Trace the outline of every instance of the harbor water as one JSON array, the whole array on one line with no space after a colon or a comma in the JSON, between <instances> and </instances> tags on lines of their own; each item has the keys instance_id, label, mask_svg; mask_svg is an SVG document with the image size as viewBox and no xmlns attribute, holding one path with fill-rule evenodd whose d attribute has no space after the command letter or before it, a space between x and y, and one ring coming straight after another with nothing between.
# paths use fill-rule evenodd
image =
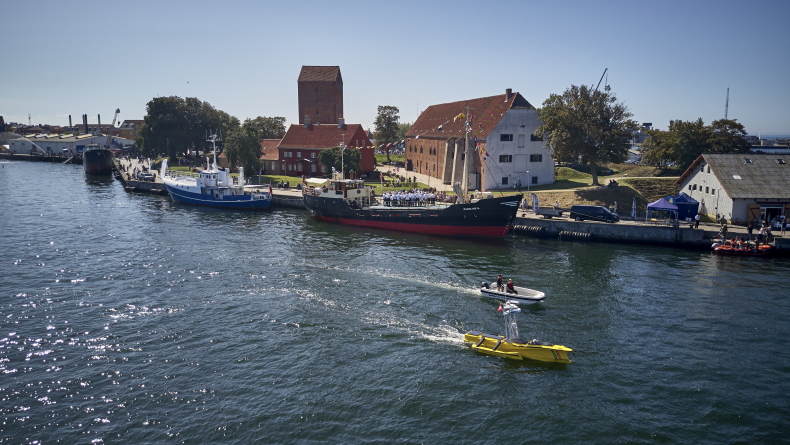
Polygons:
<instances>
[{"instance_id":1,"label":"harbor water","mask_svg":"<svg viewBox=\"0 0 790 445\"><path fill-rule=\"evenodd\" d=\"M790 429L790 311L789 258L721 258L705 252L619 244L566 242L514 236L491 240L449 239L320 223L303 210L277 209L264 213L226 212L178 204L163 196L130 194L113 178L89 178L79 166L4 161L0 170L0 212L3 224L0 258L0 443L539 443L543 444L680 443L785 443ZM519 318L520 336L569 346L572 365L513 361L472 352L461 340L469 329L498 335L504 331L497 301L479 296L480 281L493 281L499 273L516 284L546 292L545 302L525 307Z\"/></svg>"}]
</instances>

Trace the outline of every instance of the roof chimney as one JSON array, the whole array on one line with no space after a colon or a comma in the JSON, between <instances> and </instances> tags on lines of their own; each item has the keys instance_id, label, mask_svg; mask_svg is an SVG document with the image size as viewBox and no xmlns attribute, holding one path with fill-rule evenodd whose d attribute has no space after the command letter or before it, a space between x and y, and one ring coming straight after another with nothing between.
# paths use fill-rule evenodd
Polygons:
<instances>
[{"instance_id":1,"label":"roof chimney","mask_svg":"<svg viewBox=\"0 0 790 445\"><path fill-rule=\"evenodd\" d=\"M344 118L338 118L338 127L342 129L344 126L345 125Z\"/></svg>"},{"instance_id":2,"label":"roof chimney","mask_svg":"<svg viewBox=\"0 0 790 445\"><path fill-rule=\"evenodd\" d=\"M305 115L304 119L303 120L304 124L304 128L308 128L310 125L310 120L309 116Z\"/></svg>"},{"instance_id":3,"label":"roof chimney","mask_svg":"<svg viewBox=\"0 0 790 445\"><path fill-rule=\"evenodd\" d=\"M506 89L506 102L512 95L512 90L513 89L510 88Z\"/></svg>"}]
</instances>

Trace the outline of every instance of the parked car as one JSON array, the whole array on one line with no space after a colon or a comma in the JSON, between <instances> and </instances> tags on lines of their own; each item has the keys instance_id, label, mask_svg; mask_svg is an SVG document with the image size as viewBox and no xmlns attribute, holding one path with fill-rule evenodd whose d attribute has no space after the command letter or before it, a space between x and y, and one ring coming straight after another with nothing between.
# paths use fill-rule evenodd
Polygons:
<instances>
[{"instance_id":1,"label":"parked car","mask_svg":"<svg viewBox=\"0 0 790 445\"><path fill-rule=\"evenodd\" d=\"M603 221L611 223L618 222L620 217L603 206L579 205L575 205L571 207L569 218L579 221L587 220L596 221Z\"/></svg>"}]
</instances>

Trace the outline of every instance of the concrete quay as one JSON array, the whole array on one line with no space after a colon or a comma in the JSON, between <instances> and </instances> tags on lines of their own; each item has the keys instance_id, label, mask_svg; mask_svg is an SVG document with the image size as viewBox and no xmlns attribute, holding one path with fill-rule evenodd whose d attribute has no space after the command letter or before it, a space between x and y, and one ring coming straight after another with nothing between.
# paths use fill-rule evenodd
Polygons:
<instances>
[{"instance_id":1,"label":"concrete quay","mask_svg":"<svg viewBox=\"0 0 790 445\"><path fill-rule=\"evenodd\" d=\"M45 162L69 164L75 164L82 165L83 161L81 156L52 156L46 155L24 154L4 153L0 153L0 159L22 161L41 162Z\"/></svg>"},{"instance_id":2,"label":"concrete quay","mask_svg":"<svg viewBox=\"0 0 790 445\"><path fill-rule=\"evenodd\" d=\"M575 221L568 218L558 218L546 219L530 211L524 212L520 210L513 224L513 233L521 235L569 240L614 242L619 243L634 243L667 246L681 248L710 250L712 242L719 234L720 226L716 224L701 223L698 229L691 228L689 223L685 222L676 227L661 225L653 225L647 222L638 220L622 220L617 223L610 223L586 221ZM771 236L772 243L779 252L790 253L790 233L783 237L777 234ZM748 233L745 227L728 225L727 238L738 236L747 239ZM755 230L752 240L757 234Z\"/></svg>"},{"instance_id":3,"label":"concrete quay","mask_svg":"<svg viewBox=\"0 0 790 445\"><path fill-rule=\"evenodd\" d=\"M140 192L162 194L168 193L157 170L150 170L150 166L144 161L140 161L136 159L118 158L114 159L115 174L124 186L125 190L132 192ZM149 181L141 180L134 177L135 168L139 171L146 170L153 174L153 180Z\"/></svg>"}]
</instances>

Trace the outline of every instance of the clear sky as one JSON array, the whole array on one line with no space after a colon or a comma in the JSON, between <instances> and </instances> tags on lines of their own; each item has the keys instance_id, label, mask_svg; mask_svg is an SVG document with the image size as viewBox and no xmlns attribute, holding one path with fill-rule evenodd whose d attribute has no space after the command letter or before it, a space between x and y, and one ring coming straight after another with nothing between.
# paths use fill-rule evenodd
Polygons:
<instances>
[{"instance_id":1,"label":"clear sky","mask_svg":"<svg viewBox=\"0 0 790 445\"><path fill-rule=\"evenodd\" d=\"M143 119L148 101L158 96L196 97L242 120L262 116L284 116L289 124L298 122L297 79L302 65L339 65L344 79L344 108L346 121L372 128L378 105L398 106L402 122L413 122L428 105L501 94L510 87L538 107L552 93L562 93L569 85L596 84L607 67L608 84L640 122L652 122L656 128L666 129L670 119L713 121L724 117L726 94L729 86L729 117L743 123L750 134L790 133L790 0L769 1L428 1L184 1L170 0L126 2L6 0L0 3L0 41L4 50L0 65L0 114L9 122L27 123L30 112L33 124L67 125L69 113L77 124L86 113L93 124L98 113L109 124L116 108L121 110L119 119Z\"/></svg>"}]
</instances>

